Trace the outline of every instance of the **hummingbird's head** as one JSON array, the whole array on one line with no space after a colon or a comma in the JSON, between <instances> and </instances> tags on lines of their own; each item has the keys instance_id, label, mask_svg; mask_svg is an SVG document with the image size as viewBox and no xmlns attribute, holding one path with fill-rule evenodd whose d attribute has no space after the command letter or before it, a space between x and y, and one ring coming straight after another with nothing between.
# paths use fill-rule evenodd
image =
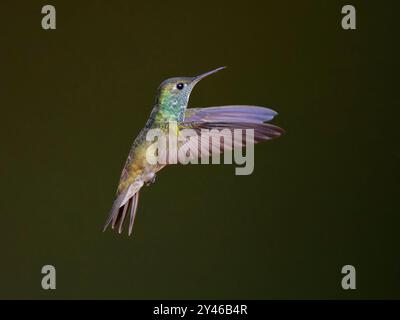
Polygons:
<instances>
[{"instance_id":1,"label":"hummingbird's head","mask_svg":"<svg viewBox=\"0 0 400 320\"><path fill-rule=\"evenodd\" d=\"M197 83L204 78L225 68L226 67L221 67L216 69L194 77L180 77L170 78L162 82L158 90L157 99L156 103L160 106L160 111L166 116L171 115L170 119L181 121L183 120L183 115L188 104L189 97L192 90Z\"/></svg>"}]
</instances>

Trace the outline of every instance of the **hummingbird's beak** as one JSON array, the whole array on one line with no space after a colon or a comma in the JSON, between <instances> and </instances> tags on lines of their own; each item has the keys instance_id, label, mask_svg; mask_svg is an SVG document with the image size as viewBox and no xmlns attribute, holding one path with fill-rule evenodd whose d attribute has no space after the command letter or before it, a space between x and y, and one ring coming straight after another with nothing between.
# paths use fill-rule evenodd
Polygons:
<instances>
[{"instance_id":1,"label":"hummingbird's beak","mask_svg":"<svg viewBox=\"0 0 400 320\"><path fill-rule=\"evenodd\" d=\"M193 84L196 84L197 83L204 78L221 70L225 69L227 67L220 67L216 69L205 73L198 76L194 77L193 82Z\"/></svg>"}]
</instances>

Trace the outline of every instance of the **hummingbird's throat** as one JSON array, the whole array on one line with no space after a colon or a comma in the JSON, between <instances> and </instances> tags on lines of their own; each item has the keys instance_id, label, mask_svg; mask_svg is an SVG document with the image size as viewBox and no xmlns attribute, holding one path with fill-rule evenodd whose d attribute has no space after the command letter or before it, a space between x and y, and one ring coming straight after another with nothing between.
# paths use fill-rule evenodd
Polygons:
<instances>
[{"instance_id":1,"label":"hummingbird's throat","mask_svg":"<svg viewBox=\"0 0 400 320\"><path fill-rule=\"evenodd\" d=\"M167 93L165 96L160 96L159 105L159 111L157 114L157 120L164 122L167 121L175 121L179 122L184 120L184 115L187 105L188 96L180 96L172 95Z\"/></svg>"}]
</instances>

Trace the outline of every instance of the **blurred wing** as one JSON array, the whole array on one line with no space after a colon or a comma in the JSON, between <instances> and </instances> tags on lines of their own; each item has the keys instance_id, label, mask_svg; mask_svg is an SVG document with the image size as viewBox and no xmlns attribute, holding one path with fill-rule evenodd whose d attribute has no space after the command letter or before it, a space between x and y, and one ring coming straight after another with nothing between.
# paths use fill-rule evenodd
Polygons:
<instances>
[{"instance_id":1,"label":"blurred wing","mask_svg":"<svg viewBox=\"0 0 400 320\"><path fill-rule=\"evenodd\" d=\"M181 124L181 130L187 129L191 129L193 135L187 137L179 146L180 152L185 153L187 159L192 159L201 157L209 157L215 155L217 155L235 148L245 147L247 142L252 143L258 143L264 141L271 140L280 136L284 133L284 130L274 125L260 122L256 123L248 122L195 122L185 123L187 122ZM246 129L251 129L254 133L253 139L249 141L246 140ZM208 136L202 135L202 129L208 129ZM234 130L238 130L236 134Z\"/></svg>"},{"instance_id":2,"label":"blurred wing","mask_svg":"<svg viewBox=\"0 0 400 320\"><path fill-rule=\"evenodd\" d=\"M243 122L260 123L266 122L271 120L278 114L275 111L264 107L244 105L232 105L230 106L225 106L201 108L190 108L186 109L185 116L185 122L234 122L241 123Z\"/></svg>"}]
</instances>

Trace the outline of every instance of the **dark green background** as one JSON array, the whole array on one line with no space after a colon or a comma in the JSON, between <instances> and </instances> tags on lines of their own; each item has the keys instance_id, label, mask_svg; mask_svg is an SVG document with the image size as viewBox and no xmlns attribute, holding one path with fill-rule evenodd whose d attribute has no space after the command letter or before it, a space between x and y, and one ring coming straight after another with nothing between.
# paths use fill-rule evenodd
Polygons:
<instances>
[{"instance_id":1,"label":"dark green background","mask_svg":"<svg viewBox=\"0 0 400 320\"><path fill-rule=\"evenodd\" d=\"M349 1L246 1L242 2L164 1L0 1L0 103L1 107L0 298L400 298L399 213L399 45L398 6L395 1L351 1L357 8L357 31L344 31L341 27L341 7ZM160 82L171 76L192 76L225 65L229 67L195 87L190 103L192 107L231 104L252 104L272 107L281 114L274 122L287 130L286 135L278 140L256 146L254 175L235 177L233 165L172 166L159 173L156 183L142 192L133 238L100 232L114 198L119 175L133 139L144 124L151 110L155 92ZM57 12L57 31L41 30L41 7L49 3L55 5ZM51 264L57 268L57 290L48 292L41 289L41 266ZM357 290L345 292L341 287L341 267L346 264L355 265L357 272Z\"/></svg>"}]
</instances>

